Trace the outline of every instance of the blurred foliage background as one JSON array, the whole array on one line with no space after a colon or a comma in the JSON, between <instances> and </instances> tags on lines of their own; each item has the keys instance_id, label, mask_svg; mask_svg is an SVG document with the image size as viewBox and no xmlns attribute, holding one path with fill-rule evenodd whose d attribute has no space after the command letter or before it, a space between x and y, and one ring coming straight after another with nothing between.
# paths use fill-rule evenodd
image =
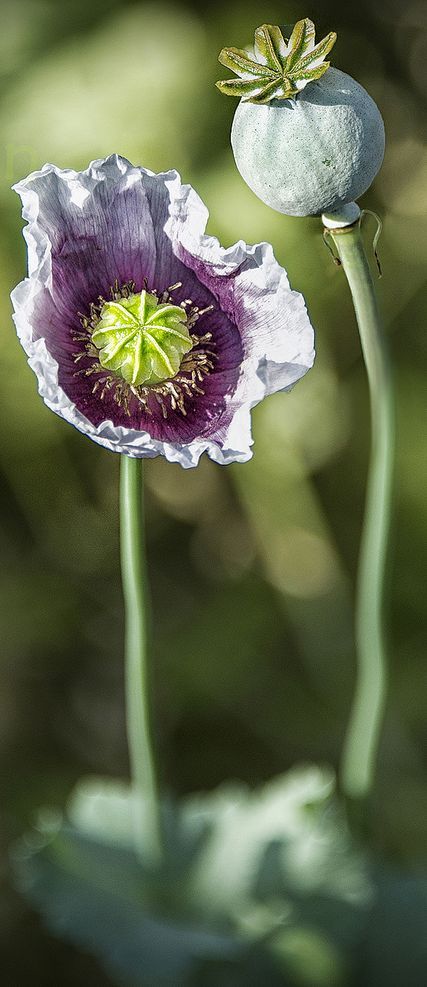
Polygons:
<instances>
[{"instance_id":1,"label":"blurred foliage background","mask_svg":"<svg viewBox=\"0 0 427 987\"><path fill-rule=\"evenodd\" d=\"M86 773L127 775L122 672L123 619L118 559L118 459L90 442L45 408L12 327L9 292L26 271L19 203L9 186L46 161L77 168L114 150L155 171L176 167L210 206L210 229L226 246L238 239L271 241L294 286L304 293L317 335L317 366L290 394L272 397L254 412L255 456L249 464L222 469L207 460L190 472L157 460L147 462L148 546L153 606L153 640L158 738L165 787L179 794L215 786L225 778L239 778L253 785L303 760L337 764L354 680L353 596L369 443L367 392L357 333L345 281L323 246L319 220L286 218L267 209L245 186L234 165L228 138L235 101L222 98L213 85L223 74L215 59L224 44L246 45L260 22L286 23L311 15L321 36L333 28L339 35L332 62L368 87L385 117L388 142L384 169L362 204L381 213L385 227L380 247L384 276L379 287L394 359L398 401L398 461L389 612L391 691L379 766L373 841L381 855L416 870L426 852L427 791L425 767L427 686L424 647L427 613L425 567L427 543L425 379L427 280L427 7L419 1L361 0L356 6L322 0L309 9L293 3L218 0L200 5L190 0L123 3L118 0L2 0L0 43L0 366L1 574L0 749L2 772L1 839L5 848L24 830L40 802L62 805L77 777ZM7 987L110 984L95 961L51 938L8 883L6 853L2 902L2 983Z\"/></svg>"}]
</instances>

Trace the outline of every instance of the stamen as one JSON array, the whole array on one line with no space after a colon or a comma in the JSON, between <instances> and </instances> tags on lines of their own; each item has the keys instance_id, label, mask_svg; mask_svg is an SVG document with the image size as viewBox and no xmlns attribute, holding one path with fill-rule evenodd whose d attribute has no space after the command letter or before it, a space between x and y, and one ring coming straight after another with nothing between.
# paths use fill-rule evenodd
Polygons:
<instances>
[{"instance_id":1,"label":"stamen","mask_svg":"<svg viewBox=\"0 0 427 987\"><path fill-rule=\"evenodd\" d=\"M205 392L199 385L215 368L216 354L213 350L212 333L208 332L203 335L191 334L192 349L184 355L177 374L172 378L157 383L135 386L113 372L105 374L105 368L99 363L99 351L92 341L92 336L99 324L103 307L107 304L103 296L98 296L98 303L90 303L89 314L78 313L82 329L73 333L73 339L85 347L72 355L76 365L84 358L91 360L91 365L75 371L75 376L89 377L98 374L91 391L102 400L109 394L126 415L131 416L131 403L137 401L144 413L152 415L153 409L149 403L154 399L161 408L162 416L166 420L170 412L178 412L185 418L187 414L186 401L194 401L197 396L203 396ZM177 304L187 313L187 328L192 328L201 317L214 310L214 305L209 305L202 309L192 303L191 299L186 299ZM120 286L117 278L110 290L111 299L118 302L133 295L136 290L135 281L130 281ZM182 282L177 282L160 294L150 288L150 293L155 295L161 303L168 303L172 292L182 287ZM144 290L149 291L146 277L143 281ZM210 344L209 350L204 344Z\"/></svg>"}]
</instances>

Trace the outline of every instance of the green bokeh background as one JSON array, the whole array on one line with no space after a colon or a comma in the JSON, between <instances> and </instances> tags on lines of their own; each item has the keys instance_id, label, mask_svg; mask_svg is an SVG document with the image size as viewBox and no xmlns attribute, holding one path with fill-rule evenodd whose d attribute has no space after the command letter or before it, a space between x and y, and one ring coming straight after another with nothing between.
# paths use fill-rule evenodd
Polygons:
<instances>
[{"instance_id":1,"label":"green bokeh background","mask_svg":"<svg viewBox=\"0 0 427 987\"><path fill-rule=\"evenodd\" d=\"M304 293L317 337L317 366L290 394L273 396L254 412L255 455L251 463L222 469L204 458L197 470L184 471L159 459L147 462L148 551L152 593L157 733L165 786L177 793L209 788L232 776L255 784L301 761L338 763L354 678L353 597L369 444L368 398L357 333L345 281L323 245L319 220L286 218L267 209L245 186L234 165L228 139L234 103L218 95L213 82L224 73L215 59L224 44L246 45L259 22L288 23L309 14L321 33L339 31L332 62L361 81L381 106L389 141L383 170L362 204L381 213L385 227L380 247L384 276L378 286L393 354L398 399L398 453L389 610L391 689L379 766L373 841L379 852L410 867L418 867L427 845L426 725L426 476L427 128L427 13L421 4L362 0L354 8L326 0L309 9L290 3L219 0L214 4L69 0L2 0L0 42L0 354L1 586L0 741L2 774L1 839L5 848L28 826L39 803L62 805L76 778L85 773L127 775L122 672L123 619L118 561L118 457L99 448L44 407L13 330L9 292L26 271L19 202L9 186L46 161L81 169L92 159L116 151L155 171L176 167L210 207L209 231L228 246L238 239L271 241L294 286ZM3 987L105 985L110 982L94 961L50 938L7 883L7 862L1 907Z\"/></svg>"}]
</instances>

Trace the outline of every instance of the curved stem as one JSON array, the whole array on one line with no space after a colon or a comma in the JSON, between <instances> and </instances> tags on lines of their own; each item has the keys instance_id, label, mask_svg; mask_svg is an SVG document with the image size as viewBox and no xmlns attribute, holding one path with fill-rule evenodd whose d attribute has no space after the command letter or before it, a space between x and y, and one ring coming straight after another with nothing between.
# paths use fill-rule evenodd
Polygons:
<instances>
[{"instance_id":1,"label":"curved stem","mask_svg":"<svg viewBox=\"0 0 427 987\"><path fill-rule=\"evenodd\" d=\"M142 460L122 455L121 460L120 498L121 563L123 591L125 607L125 659L127 732L135 808L135 840L138 853L146 859L159 862L162 854L162 840L159 797L152 737L149 670L147 658L147 582L146 578L142 470Z\"/></svg>"},{"instance_id":2,"label":"curved stem","mask_svg":"<svg viewBox=\"0 0 427 987\"><path fill-rule=\"evenodd\" d=\"M354 304L369 383L372 427L371 452L367 487L365 515L360 552L356 606L356 640L358 663L356 689L342 756L341 771L342 787L348 796L356 798L367 796L372 788L385 703L388 673L383 621L383 595L390 524L394 445L393 385L385 338L383 334L375 288L365 252L358 220L354 225L329 230L348 281Z\"/></svg>"}]
</instances>

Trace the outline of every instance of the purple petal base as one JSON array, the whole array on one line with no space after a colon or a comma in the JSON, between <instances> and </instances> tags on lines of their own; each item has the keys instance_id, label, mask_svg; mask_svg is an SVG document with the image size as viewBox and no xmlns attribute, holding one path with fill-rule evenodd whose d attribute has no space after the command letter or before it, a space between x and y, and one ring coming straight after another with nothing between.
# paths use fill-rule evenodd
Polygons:
<instances>
[{"instance_id":1,"label":"purple petal base","mask_svg":"<svg viewBox=\"0 0 427 987\"><path fill-rule=\"evenodd\" d=\"M267 244L251 248L241 243L225 252L214 238L203 235L208 213L191 186L184 186L175 172L157 176L135 167L116 155L94 163L84 172L61 171L49 164L16 187L23 200L29 258L29 278L13 292L17 330L39 380L40 393L51 408L102 444L129 455L149 456L161 453L185 466L195 465L204 450L217 462L243 461L251 456L250 409L267 393L291 386L313 362L312 331L301 295L291 291L284 271L277 264ZM151 415L133 398L129 414L115 402L112 393L93 392L96 376L79 373L94 362L86 354L76 365L76 355L85 345L74 338L81 330L80 314L89 315L91 302L96 304L100 296L108 298L113 284L134 281L138 292L144 284L160 293L179 281L183 286L174 292L174 301L189 299L201 309L213 304L214 310L202 316L193 331L201 336L210 331L216 356L214 369L201 384L204 394L185 399L187 415L171 408L165 420L161 407L150 400Z\"/></svg>"}]
</instances>

